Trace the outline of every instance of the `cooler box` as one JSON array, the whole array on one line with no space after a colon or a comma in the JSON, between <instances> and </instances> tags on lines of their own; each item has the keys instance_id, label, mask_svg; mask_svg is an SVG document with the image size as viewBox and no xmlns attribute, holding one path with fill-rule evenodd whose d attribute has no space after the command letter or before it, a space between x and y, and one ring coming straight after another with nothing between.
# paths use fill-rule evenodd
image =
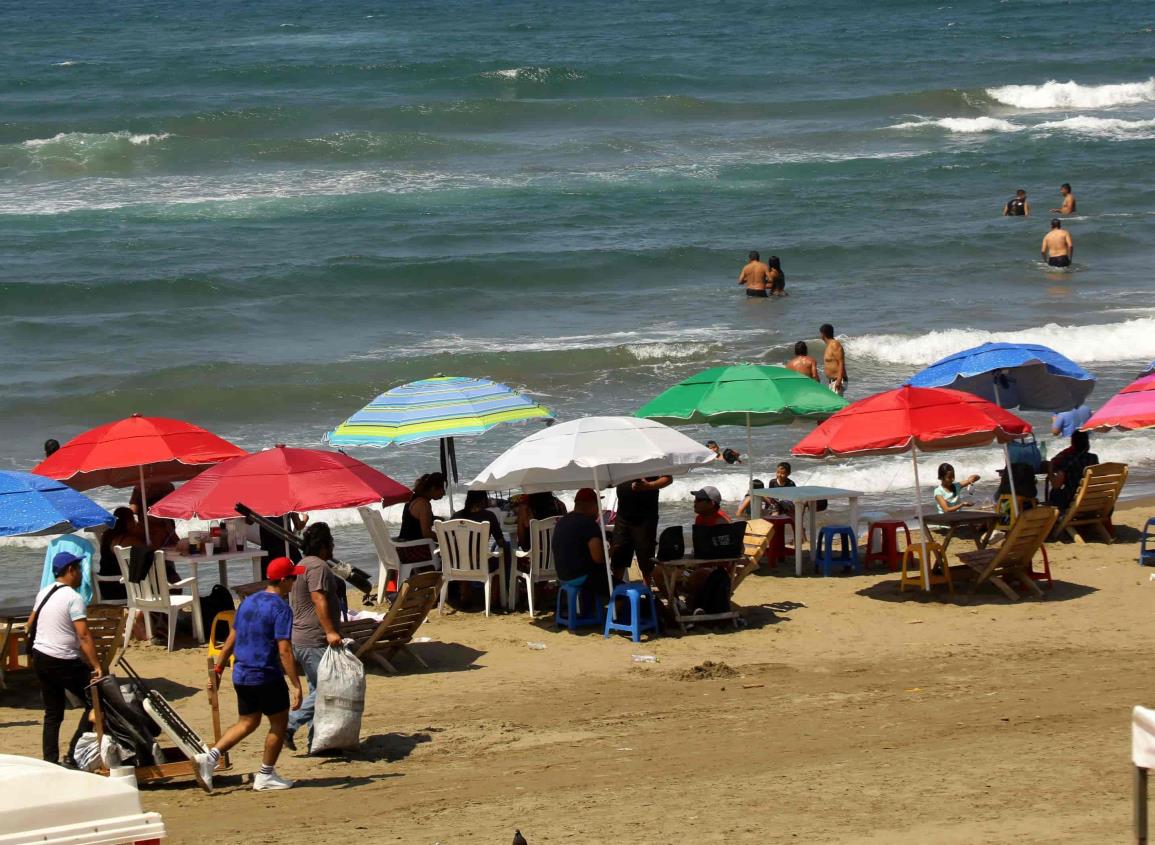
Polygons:
<instances>
[{"instance_id":1,"label":"cooler box","mask_svg":"<svg viewBox=\"0 0 1155 845\"><path fill-rule=\"evenodd\" d=\"M0 755L0 845L153 845L166 835L160 814L143 812L135 784L88 773L68 770L48 762L12 755Z\"/></svg>"}]
</instances>

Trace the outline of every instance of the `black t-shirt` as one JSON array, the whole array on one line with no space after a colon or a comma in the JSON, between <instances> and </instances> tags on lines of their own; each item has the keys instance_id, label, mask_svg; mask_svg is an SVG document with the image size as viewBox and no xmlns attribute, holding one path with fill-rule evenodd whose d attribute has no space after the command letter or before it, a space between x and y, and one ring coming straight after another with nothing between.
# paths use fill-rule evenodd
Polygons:
<instances>
[{"instance_id":1,"label":"black t-shirt","mask_svg":"<svg viewBox=\"0 0 1155 845\"><path fill-rule=\"evenodd\" d=\"M627 482L617 486L617 519L632 525L638 525L657 522L659 518L659 490L635 492L632 488L633 482ZM656 481L658 477L645 478L645 481Z\"/></svg>"},{"instance_id":2,"label":"black t-shirt","mask_svg":"<svg viewBox=\"0 0 1155 845\"><path fill-rule=\"evenodd\" d=\"M576 513L570 513L561 518L554 529L552 544L555 567L560 580L567 581L589 574L598 568L590 553L589 544L590 539L600 538L600 530L597 522L594 518Z\"/></svg>"}]
</instances>

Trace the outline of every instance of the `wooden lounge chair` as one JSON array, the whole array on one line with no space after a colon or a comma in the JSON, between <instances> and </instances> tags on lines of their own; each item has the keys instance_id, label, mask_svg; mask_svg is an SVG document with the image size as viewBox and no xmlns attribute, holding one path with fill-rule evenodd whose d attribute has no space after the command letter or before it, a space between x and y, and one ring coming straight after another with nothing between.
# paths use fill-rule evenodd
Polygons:
<instances>
[{"instance_id":1,"label":"wooden lounge chair","mask_svg":"<svg viewBox=\"0 0 1155 845\"><path fill-rule=\"evenodd\" d=\"M354 654L364 662L372 660L389 673L398 673L388 658L400 651L406 652L423 667L428 668L424 660L407 646L436 603L443 578L439 572L421 572L413 575L403 583L387 613L379 623L371 619L342 623L340 630L342 637L354 639Z\"/></svg>"},{"instance_id":2,"label":"wooden lounge chair","mask_svg":"<svg viewBox=\"0 0 1155 845\"><path fill-rule=\"evenodd\" d=\"M1117 463L1105 463L1087 467L1075 498L1064 514L1055 531L1056 539L1067 533L1076 543L1084 543L1082 529L1093 529L1107 543L1113 543L1114 537L1108 527L1110 518L1128 475L1128 465Z\"/></svg>"},{"instance_id":3,"label":"wooden lounge chair","mask_svg":"<svg viewBox=\"0 0 1155 845\"><path fill-rule=\"evenodd\" d=\"M87 626L103 671L107 674L120 649L128 613L127 607L98 604L92 604L87 607Z\"/></svg>"},{"instance_id":4,"label":"wooden lounge chair","mask_svg":"<svg viewBox=\"0 0 1155 845\"><path fill-rule=\"evenodd\" d=\"M775 527L772 523L764 519L753 519L748 521L743 539L744 547L744 562L736 567L733 576L732 593L736 591L743 580L760 567L771 541Z\"/></svg>"},{"instance_id":5,"label":"wooden lounge chair","mask_svg":"<svg viewBox=\"0 0 1155 845\"><path fill-rule=\"evenodd\" d=\"M1048 506L1041 506L1022 513L1007 536L997 548L990 548L961 554L957 557L975 576L971 591L972 595L984 582L990 582L1009 598L1016 601L1022 597L1006 583L1008 578L1015 580L1030 592L1041 598L1044 594L1031 576L1033 558L1042 546L1058 518L1058 509Z\"/></svg>"}]
</instances>

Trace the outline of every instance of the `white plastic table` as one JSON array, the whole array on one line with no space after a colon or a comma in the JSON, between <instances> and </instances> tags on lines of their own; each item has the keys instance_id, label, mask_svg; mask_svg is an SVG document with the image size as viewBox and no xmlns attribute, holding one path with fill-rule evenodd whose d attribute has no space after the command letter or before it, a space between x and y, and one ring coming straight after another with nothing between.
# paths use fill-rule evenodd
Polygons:
<instances>
[{"instance_id":1,"label":"white plastic table","mask_svg":"<svg viewBox=\"0 0 1155 845\"><path fill-rule=\"evenodd\" d=\"M261 566L261 561L267 554L263 549L250 547L239 551L211 552L199 554L165 554L168 559L177 564L188 564L192 571L192 577L196 580L198 585L202 583L198 577L198 565L217 562L219 571L219 583L228 588L228 577L227 568L229 562L249 560L252 564L253 580L258 581L262 579Z\"/></svg>"},{"instance_id":2,"label":"white plastic table","mask_svg":"<svg viewBox=\"0 0 1155 845\"><path fill-rule=\"evenodd\" d=\"M796 575L802 576L802 540L801 521L805 503L810 505L809 514L809 532L812 560L814 543L817 530L817 509L815 505L818 500L848 499L850 508L850 524L856 535L859 514L858 499L864 495L862 492L838 488L815 486L798 486L754 489L754 496L794 502L794 522Z\"/></svg>"}]
</instances>

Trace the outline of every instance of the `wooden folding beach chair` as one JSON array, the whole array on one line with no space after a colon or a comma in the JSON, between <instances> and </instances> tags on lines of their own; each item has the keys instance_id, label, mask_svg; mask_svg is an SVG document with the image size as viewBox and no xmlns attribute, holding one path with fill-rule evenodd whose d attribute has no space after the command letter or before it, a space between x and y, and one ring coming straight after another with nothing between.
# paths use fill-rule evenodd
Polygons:
<instances>
[{"instance_id":1,"label":"wooden folding beach chair","mask_svg":"<svg viewBox=\"0 0 1155 845\"><path fill-rule=\"evenodd\" d=\"M92 604L87 607L87 626L103 671L107 674L120 649L128 613L127 607L98 604Z\"/></svg>"},{"instance_id":2,"label":"wooden folding beach chair","mask_svg":"<svg viewBox=\"0 0 1155 845\"><path fill-rule=\"evenodd\" d=\"M1063 516L1054 532L1058 539L1067 534L1077 543L1084 543L1082 529L1092 529L1108 544L1115 540L1107 526L1128 475L1128 465L1118 463L1104 463L1087 467L1075 498Z\"/></svg>"},{"instance_id":3,"label":"wooden folding beach chair","mask_svg":"<svg viewBox=\"0 0 1155 845\"><path fill-rule=\"evenodd\" d=\"M732 593L736 591L741 582L753 572L758 569L769 547L775 527L772 523L764 519L753 519L748 521L743 540L744 545L743 562L735 568L732 581Z\"/></svg>"},{"instance_id":4,"label":"wooden folding beach chair","mask_svg":"<svg viewBox=\"0 0 1155 845\"><path fill-rule=\"evenodd\" d=\"M339 627L342 637L354 639L354 654L364 662L372 660L389 673L398 673L388 658L400 651L406 652L423 667L428 668L424 660L407 646L436 603L442 582L441 573L433 571L414 574L403 583L388 611L379 623L371 619L346 622Z\"/></svg>"},{"instance_id":5,"label":"wooden folding beach chair","mask_svg":"<svg viewBox=\"0 0 1155 845\"><path fill-rule=\"evenodd\" d=\"M1044 594L1031 576L1032 560L1042 546L1058 518L1058 509L1048 506L1040 506L1022 513L1009 533L998 547L960 554L958 558L975 576L971 591L972 595L984 582L990 582L1009 598L1016 601L1022 597L1006 583L1008 578L1015 580L1026 589L1041 598Z\"/></svg>"}]
</instances>

